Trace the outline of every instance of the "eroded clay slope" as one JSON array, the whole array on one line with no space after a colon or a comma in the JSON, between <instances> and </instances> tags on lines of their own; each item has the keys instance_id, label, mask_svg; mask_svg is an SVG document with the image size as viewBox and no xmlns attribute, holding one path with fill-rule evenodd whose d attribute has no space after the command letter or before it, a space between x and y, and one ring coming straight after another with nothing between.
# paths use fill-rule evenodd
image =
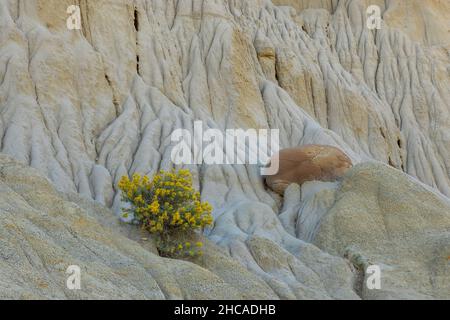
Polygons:
<instances>
[{"instance_id":1,"label":"eroded clay slope","mask_svg":"<svg viewBox=\"0 0 450 320\"><path fill-rule=\"evenodd\" d=\"M282 147L295 147L306 144L334 145L347 153L354 163L377 160L401 170L450 197L450 61L448 28L449 6L446 1L361 1L357 0L287 1L251 0L75 0L82 10L82 31L70 31L66 26L68 0L9 0L0 2L0 151L38 170L52 181L61 192L82 194L120 212L121 202L116 186L122 175L138 172L151 174L160 169L172 166L170 136L174 129L184 128L193 131L193 120L202 120L209 128L280 128ZM320 224L320 217L327 214L334 192L320 186L308 194L317 202L307 204L311 220L301 228L283 222L295 215L284 215L280 198L267 191L256 166L190 166L203 197L214 205L216 222L208 236L248 269L262 278L280 298L297 298L317 296L356 298L352 288L353 274L341 258L328 255L298 239L312 240ZM325 288L311 293L305 289L304 276L291 267L299 261L318 274L315 281ZM384 19L381 30L366 29L366 7L375 3L381 7ZM259 249L272 246L281 256L267 261Z\"/></svg>"},{"instance_id":2,"label":"eroded clay slope","mask_svg":"<svg viewBox=\"0 0 450 320\"><path fill-rule=\"evenodd\" d=\"M115 193L115 183L121 175L135 171L150 172L169 165L170 133L176 128L192 128L193 119L202 119L212 128L280 128L284 147L313 143L338 145L355 159L374 159L389 163L450 196L449 167L449 68L448 39L430 29L436 22L426 15L416 24L428 37L398 27L396 21L404 18L405 13L398 8L400 1L389 1L381 6L388 17L381 30L371 31L365 27L365 2L361 1L323 1L323 7L309 1L290 2L300 10L276 7L269 1L218 1L214 0L150 1L80 1L82 16L82 32L68 30L66 25L68 1L9 1L1 2L0 90L2 151L33 166L51 178L61 190L81 192L111 206ZM435 4L425 11L445 18L450 10L445 2L429 1ZM223 178L225 169L217 169L218 182L231 191L233 186ZM199 184L208 184L208 169L198 175ZM262 189L251 187L259 200L266 198ZM244 181L251 179L251 175L232 169ZM407 9L422 10L422 5L411 3Z\"/></svg>"},{"instance_id":3,"label":"eroded clay slope","mask_svg":"<svg viewBox=\"0 0 450 320\"><path fill-rule=\"evenodd\" d=\"M305 253L297 252L297 258L268 239L263 239L256 234L248 240L248 247L252 254L247 263L253 262L257 269L248 268L246 263L241 264L227 253L210 243L206 244L204 257L195 259L191 262L160 258L151 241L141 239L149 235L140 234L136 227L120 223L110 211L90 200L81 198L75 194L62 194L56 191L49 181L35 170L20 164L8 157L0 155L0 299L279 299L306 299L359 298L352 290L352 274L350 267L342 259L328 255L312 245L296 246ZM68 277L65 270L73 264L81 268L81 290L69 290L65 283Z\"/></svg>"},{"instance_id":4,"label":"eroded clay slope","mask_svg":"<svg viewBox=\"0 0 450 320\"><path fill-rule=\"evenodd\" d=\"M359 270L360 282L355 288L364 299L448 299L450 292L450 231L450 200L412 178L383 164L364 163L350 170L341 183L308 182L300 188L296 185L291 185L288 190L286 205L280 217L285 227L292 235L316 245L327 252L348 258ZM370 274L363 273L371 265L379 266L381 273L381 289L371 290L365 285Z\"/></svg>"}]
</instances>

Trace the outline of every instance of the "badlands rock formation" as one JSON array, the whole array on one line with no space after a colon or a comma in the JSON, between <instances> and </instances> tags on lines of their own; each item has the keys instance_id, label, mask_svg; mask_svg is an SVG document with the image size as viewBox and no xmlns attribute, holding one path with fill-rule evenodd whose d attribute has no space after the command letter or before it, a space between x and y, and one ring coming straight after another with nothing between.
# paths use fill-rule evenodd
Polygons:
<instances>
[{"instance_id":1,"label":"badlands rock formation","mask_svg":"<svg viewBox=\"0 0 450 320\"><path fill-rule=\"evenodd\" d=\"M365 164L357 166L348 172L343 181L337 188L331 185L323 186L320 192L311 196L312 185L305 185L299 194L294 186L290 192L290 197L303 197L302 201L290 201L293 205L285 208L283 223L294 228L291 232L301 239L315 244L320 248L330 253L348 258L361 271L364 278L364 270L371 265L379 265L383 273L381 290L370 290L364 285L358 289L364 299L409 299L413 298L428 299L434 298L448 299L450 291L450 260L450 199L430 191L428 187L401 173L382 164ZM326 215L321 216L310 209L316 206L319 201ZM308 229L315 232L308 235Z\"/></svg>"},{"instance_id":2,"label":"badlands rock formation","mask_svg":"<svg viewBox=\"0 0 450 320\"><path fill-rule=\"evenodd\" d=\"M335 181L343 177L346 172L352 167L352 162L342 151L337 148L329 146L312 145L309 145L298 148L284 149L275 155L272 161L279 161L279 169L277 174L265 177L267 185L276 192L282 195L288 186L293 183L301 185L308 181Z\"/></svg>"},{"instance_id":3,"label":"badlands rock formation","mask_svg":"<svg viewBox=\"0 0 450 320\"><path fill-rule=\"evenodd\" d=\"M8 157L0 155L0 299L200 299L269 299L290 298L311 299L358 298L352 289L352 274L348 265L343 259L326 254L310 244L296 242L296 256L280 248L270 239L262 238L255 234L247 237L248 252L251 252L251 261L258 269L251 272L227 253L211 243L207 243L205 256L192 262L166 259L158 256L152 243L141 239L149 235L140 234L135 227L119 222L109 210L91 200L81 198L76 194L63 194L56 191L49 181L35 170L18 163ZM69 290L66 286L66 268L71 265L79 265L82 270L82 290Z\"/></svg>"},{"instance_id":4,"label":"badlands rock formation","mask_svg":"<svg viewBox=\"0 0 450 320\"><path fill-rule=\"evenodd\" d=\"M450 246L448 221L450 188L450 2L439 0L24 0L0 0L0 151L12 158L1 158L1 195L0 296L8 298L223 298L232 297L273 298L450 298L448 263L441 259ZM331 145L343 150L355 164L374 161L391 166L368 164L351 169L343 182L309 182L287 188L284 199L266 189L256 165L190 166L203 198L214 205L215 226L205 233L212 245L224 249L222 255L215 250L199 265L156 257L151 244L139 243L107 208L119 214L121 206L117 183L121 176L137 172L149 174L171 167L172 131L182 128L192 132L195 120L202 120L205 128L279 128L282 148L294 148L308 144ZM369 263L379 263L386 278L384 291L365 291L361 271ZM70 264L79 264L87 274L86 291L65 291L65 268ZM383 20L380 30L368 30L366 8L374 4L380 7ZM67 8L75 3L81 10L81 30L67 29Z\"/></svg>"}]
</instances>

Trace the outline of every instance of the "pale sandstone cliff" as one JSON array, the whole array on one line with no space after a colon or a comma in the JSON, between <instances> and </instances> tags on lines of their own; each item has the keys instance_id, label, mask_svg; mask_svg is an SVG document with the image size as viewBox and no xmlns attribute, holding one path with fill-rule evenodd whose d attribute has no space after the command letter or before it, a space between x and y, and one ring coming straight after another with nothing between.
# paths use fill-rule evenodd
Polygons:
<instances>
[{"instance_id":1,"label":"pale sandstone cliff","mask_svg":"<svg viewBox=\"0 0 450 320\"><path fill-rule=\"evenodd\" d=\"M282 147L293 147L310 143L335 145L345 151L355 163L377 160L403 171L450 197L450 5L448 1L277 0L272 2L268 0L79 0L2 0L0 6L0 151L46 174L61 192L78 193L120 211L120 199L115 185L122 175L137 172L151 173L170 166L171 132L178 128L192 129L194 120L201 119L212 128L280 128ZM321 216L339 217L338 213L328 212L338 185L315 186L293 202L302 205L302 214L309 222L302 225L283 209L281 199L266 190L255 166L200 166L191 167L203 196L214 205L216 222L208 237L266 283L281 298L329 297L334 298L358 297L351 289L352 271L340 258L330 256L305 244L316 239ZM305 276L290 267L304 263L316 273L322 289L305 294ZM375 3L381 7L384 21L380 30L369 31L366 27L366 7ZM71 31L66 28L67 7L75 2L81 6L82 31ZM445 297L445 288L412 285L406 297ZM340 238L336 238L336 244L323 245L322 250L342 256ZM423 272L432 284L443 279L421 265ZM258 248L271 246L273 254L261 256ZM322 273L313 268L311 260L323 261ZM447 205L441 209L443 222L450 213ZM397 195L408 191L394 184ZM448 236L443 238L443 249L450 246ZM414 218L415 224L420 227L424 218ZM351 223L348 230L359 227ZM367 255L376 253L365 249ZM362 223L371 224L365 217Z\"/></svg>"}]
</instances>

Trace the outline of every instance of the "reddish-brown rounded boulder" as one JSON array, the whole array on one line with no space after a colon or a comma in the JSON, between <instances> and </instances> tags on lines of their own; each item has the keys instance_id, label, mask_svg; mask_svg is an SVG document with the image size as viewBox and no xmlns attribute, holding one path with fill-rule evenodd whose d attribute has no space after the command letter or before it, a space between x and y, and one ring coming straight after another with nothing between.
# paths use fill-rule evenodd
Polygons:
<instances>
[{"instance_id":1,"label":"reddish-brown rounded boulder","mask_svg":"<svg viewBox=\"0 0 450 320\"><path fill-rule=\"evenodd\" d=\"M301 185L305 182L310 181L335 181L342 177L352 166L352 161L346 154L339 149L331 146L321 145L306 145L302 147L282 150L278 153L280 165L278 174L266 177L266 182L269 187L276 192L283 195L285 190L290 184L295 183Z\"/></svg>"}]
</instances>

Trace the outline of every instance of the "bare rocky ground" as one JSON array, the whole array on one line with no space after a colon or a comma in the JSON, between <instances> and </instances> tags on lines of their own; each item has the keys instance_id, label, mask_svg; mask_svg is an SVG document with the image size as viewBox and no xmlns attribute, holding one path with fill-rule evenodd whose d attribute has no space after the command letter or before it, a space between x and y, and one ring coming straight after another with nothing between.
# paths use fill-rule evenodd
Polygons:
<instances>
[{"instance_id":1,"label":"bare rocky ground","mask_svg":"<svg viewBox=\"0 0 450 320\"><path fill-rule=\"evenodd\" d=\"M75 1L81 8L82 30L73 32L66 27L68 0L0 0L0 298L260 298L311 299L450 298L450 105L450 2L437 0L384 1L346 0L91 0ZM205 257L197 261L181 261L159 258L151 242L144 241L136 229L119 221L120 197L116 185L122 175L138 172L149 174L171 167L171 133L180 127L192 132L194 120L202 120L208 128L279 128L283 149L310 144L332 145L344 151L355 165L340 182L309 182L288 187L284 199L267 189L256 166L191 166L197 186L214 207L215 226L204 235L209 239ZM382 290L366 290L362 270L372 263L382 267ZM82 291L68 291L65 285L67 265L80 265L84 273ZM379 4L384 19L380 31L366 28L366 7Z\"/></svg>"}]
</instances>

